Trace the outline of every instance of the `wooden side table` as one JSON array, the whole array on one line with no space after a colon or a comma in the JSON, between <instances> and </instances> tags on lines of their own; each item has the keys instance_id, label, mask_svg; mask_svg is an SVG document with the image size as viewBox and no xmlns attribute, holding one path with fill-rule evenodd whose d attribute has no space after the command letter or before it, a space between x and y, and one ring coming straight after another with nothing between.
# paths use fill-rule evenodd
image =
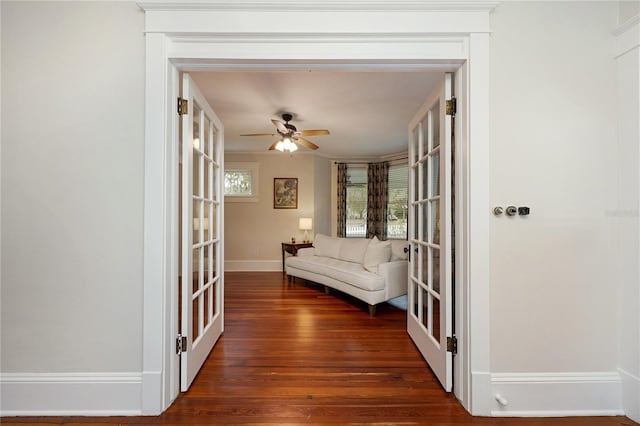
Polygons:
<instances>
[{"instance_id":1,"label":"wooden side table","mask_svg":"<svg viewBox=\"0 0 640 426\"><path fill-rule=\"evenodd\" d=\"M282 267L283 273L285 270L285 253L289 253L295 256L300 248L304 248L313 247L313 242L299 242L295 243L287 242L282 242Z\"/></svg>"}]
</instances>

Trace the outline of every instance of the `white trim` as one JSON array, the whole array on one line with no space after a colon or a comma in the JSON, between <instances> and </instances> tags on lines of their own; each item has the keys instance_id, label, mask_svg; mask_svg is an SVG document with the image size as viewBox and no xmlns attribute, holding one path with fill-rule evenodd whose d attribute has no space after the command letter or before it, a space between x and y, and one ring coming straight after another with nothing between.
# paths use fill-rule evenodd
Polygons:
<instances>
[{"instance_id":1,"label":"white trim","mask_svg":"<svg viewBox=\"0 0 640 426\"><path fill-rule=\"evenodd\" d=\"M543 417L556 416L602 416L624 415L621 404L621 379L618 372L572 372L568 373L495 373L490 376L493 396L491 416L539 416ZM503 405L498 402L498 394L508 405Z\"/></svg>"},{"instance_id":2,"label":"white trim","mask_svg":"<svg viewBox=\"0 0 640 426\"><path fill-rule=\"evenodd\" d=\"M616 38L615 44L616 42L615 58L617 58L640 46L640 15L636 15L617 27L612 33Z\"/></svg>"},{"instance_id":3,"label":"white trim","mask_svg":"<svg viewBox=\"0 0 640 426\"><path fill-rule=\"evenodd\" d=\"M138 373L2 373L0 377L0 390L1 398L0 415L5 416L81 415L88 416L142 415L141 402L142 375Z\"/></svg>"},{"instance_id":4,"label":"white trim","mask_svg":"<svg viewBox=\"0 0 640 426\"><path fill-rule=\"evenodd\" d=\"M272 9L265 15L260 10L250 11L241 9L213 10L157 10L146 8L147 3L137 3L145 9L145 32L150 33L164 33L173 36L180 36L211 37L260 37L267 43L273 42L269 38L281 36L292 37L304 35L322 40L335 35L346 39L351 35L357 36L370 35L382 39L396 35L403 36L422 35L435 37L446 34L488 33L491 29L487 11L469 10L450 11L443 8L427 10L399 10L394 1L388 1L393 7L389 10L354 10L333 8L325 11L288 9L286 15L286 25L274 25ZM327 59L332 56L322 57L310 55L296 57L300 60L319 58ZM238 56L218 56L218 58L233 58ZM359 57L347 56L341 59L355 59ZM286 49L279 52L287 55ZM185 56L190 59L198 56ZM332 52L338 57L338 52ZM232 5L237 3L227 2Z\"/></svg>"},{"instance_id":5,"label":"white trim","mask_svg":"<svg viewBox=\"0 0 640 426\"><path fill-rule=\"evenodd\" d=\"M171 374L162 358L171 356L170 348L175 338L166 304L174 303L166 263L174 261L166 230L171 221L170 188L165 170L175 159L167 146L176 141L165 121L176 101L166 95L175 90L174 84L165 74L167 64L174 64L180 71L196 65L204 67L213 64L219 69L233 70L250 63L257 72L272 67L294 67L304 63L313 68L337 64L351 70L379 69L382 65L390 71L418 65L459 66L468 61L469 169L465 184L473 183L473 188L468 188L466 252L468 256L465 305L457 307L465 311L471 327L462 344L468 351L458 356L468 356L471 402L462 402L475 415L490 414L490 388L488 376L489 367L489 287L488 283L489 169L489 11L496 3L425 1L398 2L377 0L371 2L389 9L349 11L347 5L365 6L366 2L344 1L317 2L316 7L332 11L331 20L318 19L318 12L307 10L288 11L288 25L274 27L273 22L253 7L258 2L233 2L217 0L217 10L203 10L203 3L139 3L145 10L145 29L147 36L145 167L145 246L143 370L162 373L162 389L143 386L143 401L157 400L156 404L145 405L144 414L158 414L172 403L166 397ZM407 10L409 3L420 6L421 10ZM487 380L476 380L478 373Z\"/></svg>"},{"instance_id":6,"label":"white trim","mask_svg":"<svg viewBox=\"0 0 640 426\"><path fill-rule=\"evenodd\" d=\"M468 63L464 63L455 74L454 85L454 95L457 100L457 107L460 112L455 119L454 139L455 183L455 243L456 257L454 275L455 273L455 300L456 307L467 306L469 282L468 268L469 256L469 245L465 237L468 233L469 180L468 182L469 162L468 126L469 106L467 97L468 91ZM472 380L469 365L470 356L468 348L468 338L470 331L468 311L464 309L454 309L454 332L458 340L458 352L461 356L454 356L454 393L467 411L471 412L471 402L470 393Z\"/></svg>"},{"instance_id":7,"label":"white trim","mask_svg":"<svg viewBox=\"0 0 640 426\"><path fill-rule=\"evenodd\" d=\"M174 245L176 216L175 200L172 196L173 187L172 176L167 176L177 158L173 154L171 143L172 135L166 133L174 127L166 123L169 116L169 105L175 106L175 100L169 102L167 90L171 90L168 83L167 70L169 66L166 56L167 38L161 34L146 34L145 107L145 151L144 250L143 301L143 378L142 413L146 415L159 414L173 401L167 399L170 380L167 361L171 355L171 345L174 341L176 332L171 316L171 309L166 308L172 302L170 293L174 282L171 274L177 264L177 251ZM153 374L158 372L163 376L159 388Z\"/></svg>"},{"instance_id":8,"label":"white trim","mask_svg":"<svg viewBox=\"0 0 640 426\"><path fill-rule=\"evenodd\" d=\"M355 11L369 10L382 11L412 10L433 11L447 11L468 10L489 12L497 5L499 1L474 0L458 1L438 0L398 0L394 3L387 0L327 0L317 1L281 0L240 0L233 2L222 0L191 1L187 3L157 0L158 1L142 1L137 3L147 11L153 10L168 11L180 11L189 10L194 11L215 10L219 11L230 10L272 11L297 11L301 10L320 11L350 10Z\"/></svg>"},{"instance_id":9,"label":"white trim","mask_svg":"<svg viewBox=\"0 0 640 426\"><path fill-rule=\"evenodd\" d=\"M489 212L490 200L489 196L490 144L489 140L490 106L490 59L489 52L490 40L488 34L471 34L469 43L470 57L468 67L468 148L467 179L466 183L467 209L465 242L467 261L466 304L463 308L467 314L469 331L465 345L468 349L469 359L469 369L472 375L479 374L483 375L491 371L490 358L490 291L489 256L490 251ZM491 396L487 391L487 378L482 381L472 380L470 389L471 403L470 412L474 415L489 415Z\"/></svg>"},{"instance_id":10,"label":"white trim","mask_svg":"<svg viewBox=\"0 0 640 426\"><path fill-rule=\"evenodd\" d=\"M635 421L640 423L640 377L632 374L622 369L618 369L622 385L622 403L625 415Z\"/></svg>"},{"instance_id":11,"label":"white trim","mask_svg":"<svg viewBox=\"0 0 640 426\"><path fill-rule=\"evenodd\" d=\"M226 272L252 271L277 271L282 272L282 263L281 259L279 260L226 260L224 263L224 267Z\"/></svg>"}]
</instances>

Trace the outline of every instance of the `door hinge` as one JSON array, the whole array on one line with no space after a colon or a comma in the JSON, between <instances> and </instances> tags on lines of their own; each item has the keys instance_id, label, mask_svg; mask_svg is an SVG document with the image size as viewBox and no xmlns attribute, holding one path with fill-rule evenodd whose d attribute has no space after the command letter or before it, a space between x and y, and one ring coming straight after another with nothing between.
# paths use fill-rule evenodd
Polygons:
<instances>
[{"instance_id":1,"label":"door hinge","mask_svg":"<svg viewBox=\"0 0 640 426\"><path fill-rule=\"evenodd\" d=\"M452 352L454 355L457 354L457 337L453 336L454 337L447 337L447 352Z\"/></svg>"},{"instance_id":2,"label":"door hinge","mask_svg":"<svg viewBox=\"0 0 640 426\"><path fill-rule=\"evenodd\" d=\"M186 115L188 112L188 100L186 99L181 98L177 98L177 109L178 115Z\"/></svg>"},{"instance_id":3,"label":"door hinge","mask_svg":"<svg viewBox=\"0 0 640 426\"><path fill-rule=\"evenodd\" d=\"M446 100L445 111L446 109L446 115L456 116L456 110L457 112L456 103L456 99L457 98L453 97L449 100Z\"/></svg>"},{"instance_id":4,"label":"door hinge","mask_svg":"<svg viewBox=\"0 0 640 426\"><path fill-rule=\"evenodd\" d=\"M187 351L187 337L180 334L178 334L176 341L176 354L180 354Z\"/></svg>"}]
</instances>

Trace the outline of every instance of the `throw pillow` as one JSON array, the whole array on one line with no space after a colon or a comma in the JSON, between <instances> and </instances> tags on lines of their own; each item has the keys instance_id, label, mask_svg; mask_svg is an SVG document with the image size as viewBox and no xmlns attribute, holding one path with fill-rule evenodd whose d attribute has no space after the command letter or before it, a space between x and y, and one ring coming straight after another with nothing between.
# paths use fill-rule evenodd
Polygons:
<instances>
[{"instance_id":1,"label":"throw pillow","mask_svg":"<svg viewBox=\"0 0 640 426\"><path fill-rule=\"evenodd\" d=\"M391 255L391 241L380 241L374 236L370 242L365 253L364 260L364 268L370 272L378 273L378 267L380 263L389 262Z\"/></svg>"}]
</instances>

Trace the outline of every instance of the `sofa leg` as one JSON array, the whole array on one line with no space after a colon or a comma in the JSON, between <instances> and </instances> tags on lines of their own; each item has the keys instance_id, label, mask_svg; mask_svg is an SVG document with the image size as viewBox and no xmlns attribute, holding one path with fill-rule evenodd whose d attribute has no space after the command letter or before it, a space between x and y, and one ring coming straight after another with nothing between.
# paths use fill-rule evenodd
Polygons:
<instances>
[{"instance_id":1,"label":"sofa leg","mask_svg":"<svg viewBox=\"0 0 640 426\"><path fill-rule=\"evenodd\" d=\"M330 293L330 289L329 287L325 285L324 287L324 291L326 295L329 295Z\"/></svg>"},{"instance_id":2,"label":"sofa leg","mask_svg":"<svg viewBox=\"0 0 640 426\"><path fill-rule=\"evenodd\" d=\"M369 313L372 317L376 315L376 305L368 305Z\"/></svg>"}]
</instances>

